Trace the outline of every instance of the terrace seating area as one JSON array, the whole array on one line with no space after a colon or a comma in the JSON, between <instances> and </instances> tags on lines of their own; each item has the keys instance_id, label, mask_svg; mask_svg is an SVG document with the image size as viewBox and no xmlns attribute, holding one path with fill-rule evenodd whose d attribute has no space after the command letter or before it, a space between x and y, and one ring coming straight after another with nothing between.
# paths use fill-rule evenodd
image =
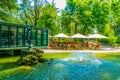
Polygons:
<instances>
[{"instance_id":1,"label":"terrace seating area","mask_svg":"<svg viewBox=\"0 0 120 80\"><path fill-rule=\"evenodd\" d=\"M49 48L52 49L58 49L71 50L81 50L90 49L95 50L93 49L97 50L95 49L101 49L102 48L102 44L99 42L83 42L79 43L75 42L50 42L49 44Z\"/></svg>"},{"instance_id":2,"label":"terrace seating area","mask_svg":"<svg viewBox=\"0 0 120 80\"><path fill-rule=\"evenodd\" d=\"M98 43L98 39L105 39L109 38L103 35L99 34L98 34L95 32L94 34L84 35L83 35L79 33L75 34L71 36L68 36L62 33L60 33L56 35L52 36L54 37L49 37L51 38L50 42L51 41L49 44L49 48L52 49L56 49L71 50L87 50L85 49L90 50L97 50L102 49L102 45L99 41ZM56 41L57 40L52 40L55 38L56 38L60 39ZM63 39L65 40L62 40Z\"/></svg>"}]
</instances>

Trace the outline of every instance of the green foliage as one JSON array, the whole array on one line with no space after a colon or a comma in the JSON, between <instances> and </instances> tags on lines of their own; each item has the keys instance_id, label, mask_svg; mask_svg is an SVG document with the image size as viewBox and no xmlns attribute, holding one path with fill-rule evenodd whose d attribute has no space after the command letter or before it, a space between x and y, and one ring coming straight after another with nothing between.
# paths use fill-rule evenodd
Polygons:
<instances>
[{"instance_id":1,"label":"green foliage","mask_svg":"<svg viewBox=\"0 0 120 80\"><path fill-rule=\"evenodd\" d=\"M115 46L115 44L118 38L117 39L117 35L116 37L115 34L113 30L113 28L112 30L109 24L106 24L104 30L104 34L110 38L106 40L108 41L108 43L113 46Z\"/></svg>"},{"instance_id":2,"label":"green foliage","mask_svg":"<svg viewBox=\"0 0 120 80\"><path fill-rule=\"evenodd\" d=\"M59 33L59 28L60 30L59 25L60 27L59 22L59 17L57 11L57 9L56 9L54 4L47 4L42 8L41 15L38 22L40 23L38 24L44 27L46 27L50 29L50 35L55 35L58 31Z\"/></svg>"},{"instance_id":3,"label":"green foliage","mask_svg":"<svg viewBox=\"0 0 120 80\"><path fill-rule=\"evenodd\" d=\"M109 37L111 39L106 42L109 43L112 45L117 44L115 43L120 44L120 40L118 38L117 40L120 29L120 1L118 0L104 0L106 1L100 0L67 0L66 6L64 10L60 11L55 7L54 0L53 1L52 3L49 3L48 0L21 0L21 3L18 4L17 0L12 0L8 1L4 0L1 0L0 3L0 21L10 22L13 23L17 23L26 24L26 20L27 21L29 25L39 26L44 27L50 28L49 34L53 36L54 35L58 33L62 32L68 35L72 35L76 33L81 33L86 35L88 34L92 34L94 29L96 29L98 33L100 33ZM107 29L106 24L109 24L109 29ZM59 17L59 12L61 12L61 14Z\"/></svg>"},{"instance_id":4,"label":"green foliage","mask_svg":"<svg viewBox=\"0 0 120 80\"><path fill-rule=\"evenodd\" d=\"M119 28L120 23L119 19L119 15L120 11L118 10L120 10L118 6L120 6L120 2L116 0L114 1L109 1L111 0L106 1L96 0L67 0L67 5L65 9L62 14L61 19L62 19L62 23L61 23L63 27L64 31L62 32L66 33L70 33L69 35L73 34L77 32L78 34L78 32L84 34L92 34L94 29L96 29L98 33L100 33L109 37L111 39L107 40L107 44L108 43L112 45L115 45L117 41L119 44L118 37L117 39L118 35L120 29ZM109 29L106 28L107 25L105 24L109 24Z\"/></svg>"},{"instance_id":5,"label":"green foliage","mask_svg":"<svg viewBox=\"0 0 120 80\"><path fill-rule=\"evenodd\" d=\"M89 17L90 15L91 17L92 12L90 11L85 10L84 13L84 15Z\"/></svg>"},{"instance_id":6,"label":"green foliage","mask_svg":"<svg viewBox=\"0 0 120 80\"><path fill-rule=\"evenodd\" d=\"M16 0L2 0L0 1L0 21L2 21L2 22L14 22L15 21L15 22L20 19L17 19L16 15L17 15L17 9L18 9L18 5ZM16 21L15 20L16 20Z\"/></svg>"},{"instance_id":7,"label":"green foliage","mask_svg":"<svg viewBox=\"0 0 120 80\"><path fill-rule=\"evenodd\" d=\"M17 63L21 65L35 65L36 64L45 62L45 60L42 55L42 51L35 48L35 49L30 48L32 49L24 51L23 50L22 54L18 60Z\"/></svg>"}]
</instances>

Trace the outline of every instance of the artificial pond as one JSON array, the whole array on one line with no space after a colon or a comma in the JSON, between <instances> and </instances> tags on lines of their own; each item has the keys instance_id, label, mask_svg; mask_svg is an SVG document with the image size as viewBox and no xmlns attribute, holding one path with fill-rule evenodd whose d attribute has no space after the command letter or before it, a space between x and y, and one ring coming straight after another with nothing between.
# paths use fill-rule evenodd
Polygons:
<instances>
[{"instance_id":1,"label":"artificial pond","mask_svg":"<svg viewBox=\"0 0 120 80\"><path fill-rule=\"evenodd\" d=\"M6 80L120 80L120 64L116 62L112 61L99 59L94 56L94 53L87 52L83 53L72 53L69 57L62 59L53 60L48 63L50 64L46 63L42 65L38 65L33 67L33 68L30 72L26 74L22 74L18 76L14 76L10 77L10 75L6 75Z\"/></svg>"}]
</instances>

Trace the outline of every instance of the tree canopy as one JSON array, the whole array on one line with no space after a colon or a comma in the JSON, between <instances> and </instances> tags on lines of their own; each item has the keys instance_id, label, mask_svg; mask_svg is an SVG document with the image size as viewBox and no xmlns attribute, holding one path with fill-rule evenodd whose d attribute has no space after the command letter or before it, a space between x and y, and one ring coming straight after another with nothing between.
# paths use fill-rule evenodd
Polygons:
<instances>
[{"instance_id":1,"label":"tree canopy","mask_svg":"<svg viewBox=\"0 0 120 80\"><path fill-rule=\"evenodd\" d=\"M65 33L69 35L72 35L76 33L80 33L85 35L92 34L95 29L96 29L98 33L108 36L110 39L106 42L112 45L116 44L120 44L120 4L120 0L79 0L67 0L65 9L64 9L60 11L55 5L54 0L51 1L53 2L49 2L48 0L9 0L1 0L0 3L0 21L5 22L17 23L22 24L26 24L26 22L30 25L32 25L38 27L45 27L50 28L50 35L54 35L61 32Z\"/></svg>"}]
</instances>

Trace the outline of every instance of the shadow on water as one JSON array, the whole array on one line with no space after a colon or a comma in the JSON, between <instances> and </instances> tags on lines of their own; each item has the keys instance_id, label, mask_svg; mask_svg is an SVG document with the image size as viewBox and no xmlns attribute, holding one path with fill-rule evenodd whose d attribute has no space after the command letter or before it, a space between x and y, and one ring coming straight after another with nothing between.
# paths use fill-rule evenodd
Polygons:
<instances>
[{"instance_id":1,"label":"shadow on water","mask_svg":"<svg viewBox=\"0 0 120 80\"><path fill-rule=\"evenodd\" d=\"M119 65L116 63L109 61L98 59L93 55L95 54L88 52L84 52L86 53L73 53L67 58L54 60L53 59L49 65L47 64L43 64L42 66L38 65L34 67L33 71L30 72L26 77L22 77L22 80L30 80L28 79L33 80L120 80L120 65Z\"/></svg>"}]
</instances>

